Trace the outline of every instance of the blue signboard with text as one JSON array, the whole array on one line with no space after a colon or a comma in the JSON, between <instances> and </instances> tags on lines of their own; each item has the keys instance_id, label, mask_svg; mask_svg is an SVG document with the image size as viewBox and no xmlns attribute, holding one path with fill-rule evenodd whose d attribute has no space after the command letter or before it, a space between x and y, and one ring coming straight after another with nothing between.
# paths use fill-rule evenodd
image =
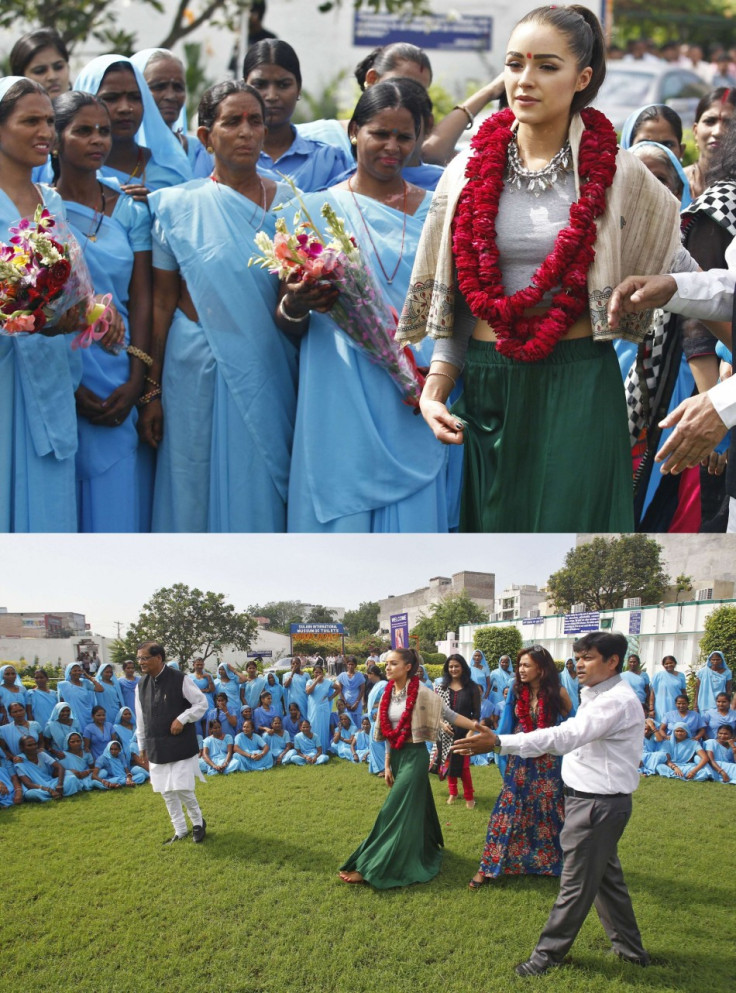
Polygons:
<instances>
[{"instance_id":1,"label":"blue signboard with text","mask_svg":"<svg viewBox=\"0 0 736 993\"><path fill-rule=\"evenodd\" d=\"M375 13L355 11L354 18L353 45L374 48L397 42L411 43L423 49L462 51L487 51L491 50L492 30L492 18L485 16L470 16L455 14L406 17L399 14Z\"/></svg>"},{"instance_id":2,"label":"blue signboard with text","mask_svg":"<svg viewBox=\"0 0 736 993\"><path fill-rule=\"evenodd\" d=\"M565 615L564 620L564 634L578 634L586 632L599 630L600 626L600 612L595 611L593 612L583 612Z\"/></svg>"}]
</instances>

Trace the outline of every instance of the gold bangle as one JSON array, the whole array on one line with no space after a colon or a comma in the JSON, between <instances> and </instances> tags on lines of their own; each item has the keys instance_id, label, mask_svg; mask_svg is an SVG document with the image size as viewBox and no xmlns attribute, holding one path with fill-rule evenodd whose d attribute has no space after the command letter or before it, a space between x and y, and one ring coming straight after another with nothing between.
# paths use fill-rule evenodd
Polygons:
<instances>
[{"instance_id":1,"label":"gold bangle","mask_svg":"<svg viewBox=\"0 0 736 993\"><path fill-rule=\"evenodd\" d=\"M127 349L128 354L142 361L146 366L151 367L153 364L153 358L143 350L134 345L128 345L126 351Z\"/></svg>"},{"instance_id":2,"label":"gold bangle","mask_svg":"<svg viewBox=\"0 0 736 993\"><path fill-rule=\"evenodd\" d=\"M466 125L465 130L469 130L473 127L474 123L474 117L465 105L455 105L452 110L459 110L463 112L466 116L468 120L468 124Z\"/></svg>"},{"instance_id":3,"label":"gold bangle","mask_svg":"<svg viewBox=\"0 0 736 993\"><path fill-rule=\"evenodd\" d=\"M296 317L288 314L284 307L284 302L285 296L281 296L277 310L278 314L289 323L297 324L301 324L309 318L309 312L301 317Z\"/></svg>"},{"instance_id":4,"label":"gold bangle","mask_svg":"<svg viewBox=\"0 0 736 993\"><path fill-rule=\"evenodd\" d=\"M159 399L162 395L162 391L160 387L153 389L139 398L136 405L140 408L149 404L154 401L152 400Z\"/></svg>"},{"instance_id":5,"label":"gold bangle","mask_svg":"<svg viewBox=\"0 0 736 993\"><path fill-rule=\"evenodd\" d=\"M449 379L452 384L453 389L456 385L456 380L449 374L445 372L438 370L431 370L425 375L425 380L433 376L441 376Z\"/></svg>"}]
</instances>

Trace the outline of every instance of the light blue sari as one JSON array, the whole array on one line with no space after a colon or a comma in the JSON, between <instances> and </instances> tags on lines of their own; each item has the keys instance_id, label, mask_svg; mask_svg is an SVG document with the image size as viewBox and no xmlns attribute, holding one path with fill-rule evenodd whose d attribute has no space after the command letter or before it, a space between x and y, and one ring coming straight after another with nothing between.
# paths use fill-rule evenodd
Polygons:
<instances>
[{"instance_id":1,"label":"light blue sari","mask_svg":"<svg viewBox=\"0 0 736 993\"><path fill-rule=\"evenodd\" d=\"M135 405L118 427L98 426L80 415L78 419L78 448L76 462L79 509L79 530L85 532L132 532L149 530L153 467L152 452L147 449L138 452L137 409ZM125 195L119 195L111 216L101 218L90 208L72 201L65 201L65 209L71 229L82 246L96 294L112 294L113 302L125 325L125 346L130 344L129 321L130 284L135 254L151 251L150 216L147 206ZM124 347L116 354L95 343L81 351L83 367L82 385L104 400L130 377L130 359ZM87 236L96 230L94 241Z\"/></svg>"},{"instance_id":2,"label":"light blue sari","mask_svg":"<svg viewBox=\"0 0 736 993\"><path fill-rule=\"evenodd\" d=\"M330 680L326 677L321 683L317 684L312 681L307 686L314 685L314 689L307 696L307 717L312 727L312 731L318 740L324 755L328 751L330 744L329 725L330 721L331 701L336 692Z\"/></svg>"},{"instance_id":3,"label":"light blue sari","mask_svg":"<svg viewBox=\"0 0 736 993\"><path fill-rule=\"evenodd\" d=\"M143 107L143 119L135 138L138 144L151 150L151 156L141 176L132 177L106 165L99 170L99 175L116 188L129 183L142 183L150 190L158 190L180 184L192 178L191 166L186 152L161 115L139 67L129 58L115 53L96 57L84 67L75 80L73 89L97 95L106 72L115 63L126 63L134 73L141 94Z\"/></svg>"},{"instance_id":4,"label":"light blue sari","mask_svg":"<svg viewBox=\"0 0 736 993\"><path fill-rule=\"evenodd\" d=\"M92 720L92 709L97 703L98 694L89 680L83 678L78 686L70 681L71 670L76 663L70 663L65 667L65 679L57 684L57 691L60 701L64 701L69 704L73 715L83 730Z\"/></svg>"},{"instance_id":5,"label":"light blue sari","mask_svg":"<svg viewBox=\"0 0 736 993\"><path fill-rule=\"evenodd\" d=\"M20 703L25 709L29 701L28 692L24 687L20 678L17 673L16 666L9 663L0 667L0 702L7 708L14 703ZM4 675L7 669L11 669L16 673L12 688L6 689L4 682ZM9 713L7 718L10 719Z\"/></svg>"},{"instance_id":6,"label":"light blue sari","mask_svg":"<svg viewBox=\"0 0 736 993\"><path fill-rule=\"evenodd\" d=\"M655 696L655 719L658 725L662 723L666 714L670 711L676 709L675 702L677 696L686 692L686 679L684 674L676 670L671 673L664 669L659 669L652 679L652 686Z\"/></svg>"},{"instance_id":7,"label":"light blue sari","mask_svg":"<svg viewBox=\"0 0 736 993\"><path fill-rule=\"evenodd\" d=\"M228 699L229 705L235 709L239 715L243 705L241 700L240 689L242 685L231 669L222 663L217 669L218 675L214 682L216 691L215 696L220 693L225 693ZM227 675L227 679L220 678L220 674L223 673Z\"/></svg>"},{"instance_id":8,"label":"light blue sari","mask_svg":"<svg viewBox=\"0 0 736 993\"><path fill-rule=\"evenodd\" d=\"M78 732L73 731L66 735L63 758L59 760L64 769L73 774L77 772L88 774L82 778L75 776L79 784L81 791L89 792L94 789L105 790L103 784L92 778L91 772L95 765L90 752L84 752L81 756L68 751L69 738Z\"/></svg>"},{"instance_id":9,"label":"light blue sari","mask_svg":"<svg viewBox=\"0 0 736 993\"><path fill-rule=\"evenodd\" d=\"M575 716L580 703L580 690L579 681L576 674L574 677L569 671L565 665L560 675L560 682L562 686L567 692L572 704L572 709L569 716ZM571 660L567 659L566 662Z\"/></svg>"},{"instance_id":10,"label":"light blue sari","mask_svg":"<svg viewBox=\"0 0 736 993\"><path fill-rule=\"evenodd\" d=\"M68 734L75 732L82 735L82 726L75 716L71 703L62 700L54 706L50 717L44 728L44 735L51 743L53 748L58 751L64 751ZM71 712L71 724L64 724L59 721L60 713L67 706Z\"/></svg>"},{"instance_id":11,"label":"light blue sari","mask_svg":"<svg viewBox=\"0 0 736 993\"><path fill-rule=\"evenodd\" d=\"M385 740L375 741L375 727L378 716L380 702L387 685L387 681L382 679L374 685L369 694L367 704L367 713L371 722L371 729L369 745L369 773L376 774L383 772L385 768L386 745Z\"/></svg>"},{"instance_id":12,"label":"light blue sari","mask_svg":"<svg viewBox=\"0 0 736 993\"><path fill-rule=\"evenodd\" d=\"M703 751L701 744L693 739L686 724L678 721L674 726L669 742L666 747L666 751L669 758L680 770L684 777L697 768L700 760L699 751ZM657 767L657 774L666 778L680 779L673 770L661 762ZM707 766L698 771L692 778L701 781L709 779L709 771ZM684 740L678 741L675 736L675 730L685 730L688 735Z\"/></svg>"},{"instance_id":13,"label":"light blue sari","mask_svg":"<svg viewBox=\"0 0 736 993\"><path fill-rule=\"evenodd\" d=\"M54 708L58 702L58 696L56 691L43 691L36 687L26 692L29 705L31 705L33 718L44 728L50 719Z\"/></svg>"},{"instance_id":14,"label":"light blue sari","mask_svg":"<svg viewBox=\"0 0 736 993\"><path fill-rule=\"evenodd\" d=\"M307 703L306 686L308 681L308 677L304 672L294 673L288 672L284 678L284 687L287 697L287 715L288 713L288 704L296 703L303 720L307 715ZM287 678L290 682L286 685Z\"/></svg>"},{"instance_id":15,"label":"light blue sari","mask_svg":"<svg viewBox=\"0 0 736 993\"><path fill-rule=\"evenodd\" d=\"M100 667L96 677L102 688L102 692L96 694L95 704L102 705L106 710L108 720L112 720L114 716L125 703L122 692L119 687L117 677L114 677L112 664L108 663ZM102 679L103 672L109 668L111 671L111 682L107 682Z\"/></svg>"},{"instance_id":16,"label":"light blue sari","mask_svg":"<svg viewBox=\"0 0 736 993\"><path fill-rule=\"evenodd\" d=\"M502 706L504 699L504 690L513 684L515 677L512 661L508 670L504 670L500 665L500 659L499 664L490 674L491 682L491 697L497 705Z\"/></svg>"},{"instance_id":17,"label":"light blue sari","mask_svg":"<svg viewBox=\"0 0 736 993\"><path fill-rule=\"evenodd\" d=\"M724 772L728 775L730 784L736 784L736 758L732 749L729 747L720 743L715 739L710 739L705 742L703 747L706 751ZM710 779L717 782L725 783L722 777L712 767L708 770Z\"/></svg>"},{"instance_id":18,"label":"light blue sari","mask_svg":"<svg viewBox=\"0 0 736 993\"><path fill-rule=\"evenodd\" d=\"M270 212L263 219L259 207L229 187L207 180L196 180L176 189L163 191L148 198L154 217L154 268L178 269L191 296L200 321L194 324L177 309L167 339L163 379L164 438L158 450L153 517L154 531L285 531L290 454L296 403L296 349L274 324L278 281L260 268L247 266L253 251L253 238L259 227L273 235L275 220Z\"/></svg>"},{"instance_id":19,"label":"light blue sari","mask_svg":"<svg viewBox=\"0 0 736 993\"><path fill-rule=\"evenodd\" d=\"M75 455L77 446L75 392L82 375L82 360L79 352L71 353L66 335L48 337L41 334L7 335L0 333L0 532L75 532L77 528L75 477ZM7 231L20 220L17 207L4 191L0 190L0 240L7 241ZM47 187L38 187L44 203L54 216L65 217L60 195ZM0 98L5 89L3 79L0 83Z\"/></svg>"},{"instance_id":20,"label":"light blue sari","mask_svg":"<svg viewBox=\"0 0 736 993\"><path fill-rule=\"evenodd\" d=\"M449 447L440 445L422 418L403 402L399 390L384 370L372 363L327 314L313 313L300 352L298 405L289 488L288 531L321 532L446 532L457 523L455 512L459 499L460 467L453 457L453 478L448 481ZM304 200L315 223L319 223L321 205L329 201L359 243L365 263L370 266L390 305L401 311L420 234L432 198L428 194L414 216L407 216L402 246L403 213L374 200L337 188L323 193L307 195ZM428 338L416 351L418 364L429 364L432 342ZM395 280L388 285L377 259L389 275L399 263ZM369 225L373 246L363 224Z\"/></svg>"},{"instance_id":21,"label":"light blue sari","mask_svg":"<svg viewBox=\"0 0 736 993\"><path fill-rule=\"evenodd\" d=\"M249 738L242 730L235 738L235 744L248 754L244 756L237 754L233 757L243 771L264 771L272 768L275 759L270 748L270 736L264 738L254 732ZM255 753L261 752L268 743L269 749L264 756L257 759L250 756Z\"/></svg>"},{"instance_id":22,"label":"light blue sari","mask_svg":"<svg viewBox=\"0 0 736 993\"><path fill-rule=\"evenodd\" d=\"M704 666L695 674L699 684L697 704L701 713L707 710L716 708L716 698L719 693L726 692L727 683L732 680L732 671L725 663L725 657L721 651L713 651L709 655ZM712 665L712 659L717 655L721 660L723 668L720 672L715 670Z\"/></svg>"},{"instance_id":23,"label":"light blue sari","mask_svg":"<svg viewBox=\"0 0 736 993\"><path fill-rule=\"evenodd\" d=\"M260 706L260 695L266 687L266 679L258 674L254 680L248 680L242 683L241 687L246 704L251 707L254 711Z\"/></svg>"}]
</instances>

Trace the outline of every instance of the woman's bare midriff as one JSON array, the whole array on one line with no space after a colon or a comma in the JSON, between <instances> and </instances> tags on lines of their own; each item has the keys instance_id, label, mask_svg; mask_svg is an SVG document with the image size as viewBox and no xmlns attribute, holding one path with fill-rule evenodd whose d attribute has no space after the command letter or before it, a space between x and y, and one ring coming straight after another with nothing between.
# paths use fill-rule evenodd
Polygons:
<instances>
[{"instance_id":1,"label":"woman's bare midriff","mask_svg":"<svg viewBox=\"0 0 736 993\"><path fill-rule=\"evenodd\" d=\"M199 323L199 318L185 282L182 278L181 283L180 296L177 305L178 309L190 320L196 323Z\"/></svg>"},{"instance_id":2,"label":"woman's bare midriff","mask_svg":"<svg viewBox=\"0 0 736 993\"><path fill-rule=\"evenodd\" d=\"M589 316L587 313L575 322L570 329L560 340L573 340L592 336L592 329ZM479 319L476 323L472 336L474 339L484 341L495 341L497 337L493 329L486 321ZM530 315L534 313L544 313L544 310L529 310Z\"/></svg>"}]
</instances>

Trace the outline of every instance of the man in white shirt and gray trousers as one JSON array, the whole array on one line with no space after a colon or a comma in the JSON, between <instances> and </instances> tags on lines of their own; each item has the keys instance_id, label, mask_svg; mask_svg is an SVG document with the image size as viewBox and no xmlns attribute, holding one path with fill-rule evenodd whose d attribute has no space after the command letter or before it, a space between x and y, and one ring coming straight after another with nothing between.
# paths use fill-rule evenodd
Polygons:
<instances>
[{"instance_id":1,"label":"man in white shirt and gray trousers","mask_svg":"<svg viewBox=\"0 0 736 993\"><path fill-rule=\"evenodd\" d=\"M498 735L478 724L479 735L456 742L451 748L462 753L493 751L527 758L547 753L563 755L562 772L566 819L560 837L563 861L559 895L530 959L515 966L519 976L537 976L562 963L593 904L617 956L633 964L646 967L651 960L643 945L617 853L617 845L632 811L632 794L639 784L644 722L642 707L631 687L620 676L627 650L627 639L621 634L597 631L585 635L573 643L582 698L576 715L560 725L512 735Z\"/></svg>"},{"instance_id":2,"label":"man in white shirt and gray trousers","mask_svg":"<svg viewBox=\"0 0 736 993\"><path fill-rule=\"evenodd\" d=\"M145 642L137 650L137 660L144 674L136 687L135 701L137 738L141 754L146 754L149 760L151 784L154 792L162 793L176 833L164 843L170 845L187 837L188 833L184 810L189 814L194 842L203 842L206 825L195 795L195 777L204 780L199 767L197 738L195 724L207 711L207 699L190 678L177 669L166 665L164 648L156 642Z\"/></svg>"}]
</instances>

